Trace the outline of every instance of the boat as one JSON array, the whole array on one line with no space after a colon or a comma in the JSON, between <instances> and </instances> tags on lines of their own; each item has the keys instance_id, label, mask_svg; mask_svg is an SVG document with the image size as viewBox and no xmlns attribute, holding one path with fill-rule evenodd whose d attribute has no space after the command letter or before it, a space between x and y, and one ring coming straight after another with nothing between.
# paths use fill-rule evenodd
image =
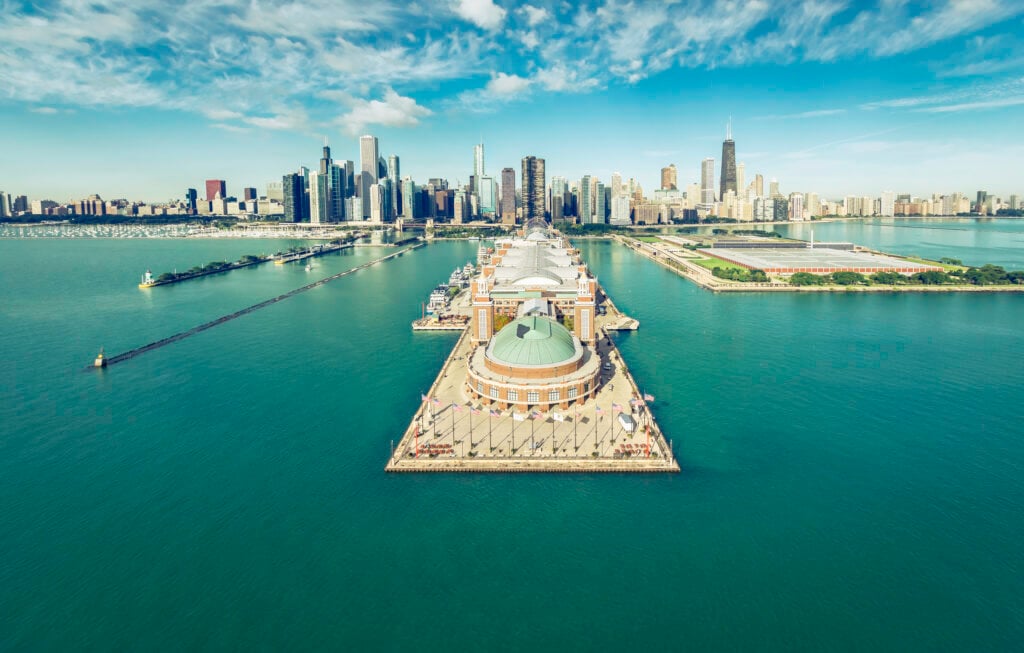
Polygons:
<instances>
[{"instance_id":1,"label":"boat","mask_svg":"<svg viewBox=\"0 0 1024 653\"><path fill-rule=\"evenodd\" d=\"M308 272L312 270L313 268L312 264L311 263L307 263L305 266L305 271Z\"/></svg>"}]
</instances>

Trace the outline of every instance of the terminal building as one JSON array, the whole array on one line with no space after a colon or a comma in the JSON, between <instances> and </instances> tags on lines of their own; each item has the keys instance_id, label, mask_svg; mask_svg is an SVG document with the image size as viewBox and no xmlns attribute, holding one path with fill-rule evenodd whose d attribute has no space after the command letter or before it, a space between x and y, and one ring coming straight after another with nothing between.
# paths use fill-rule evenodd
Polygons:
<instances>
[{"instance_id":1,"label":"terminal building","mask_svg":"<svg viewBox=\"0 0 1024 653\"><path fill-rule=\"evenodd\" d=\"M566 409L572 404L584 402L598 391L601 378L601 360L595 349L597 307L601 301L596 280L580 260L579 253L565 239L551 235L544 220L534 220L527 224L518 238L497 239L493 253L481 250L481 274L471 282L472 316L470 336L473 347L467 366L466 390L470 397L503 408L548 410L557 406Z\"/></svg>"}]
</instances>

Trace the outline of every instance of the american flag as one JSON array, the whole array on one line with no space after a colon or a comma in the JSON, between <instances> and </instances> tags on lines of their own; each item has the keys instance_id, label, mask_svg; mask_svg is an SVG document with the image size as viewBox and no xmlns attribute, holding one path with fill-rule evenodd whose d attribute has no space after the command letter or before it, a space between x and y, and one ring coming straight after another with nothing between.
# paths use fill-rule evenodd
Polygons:
<instances>
[{"instance_id":1,"label":"american flag","mask_svg":"<svg viewBox=\"0 0 1024 653\"><path fill-rule=\"evenodd\" d=\"M623 411L622 406L616 403L612 403L612 410L615 411Z\"/></svg>"},{"instance_id":2,"label":"american flag","mask_svg":"<svg viewBox=\"0 0 1024 653\"><path fill-rule=\"evenodd\" d=\"M502 413L498 410L491 409L489 412L490 416L495 417L501 417Z\"/></svg>"},{"instance_id":3,"label":"american flag","mask_svg":"<svg viewBox=\"0 0 1024 653\"><path fill-rule=\"evenodd\" d=\"M451 406L453 410L457 412L461 412L462 408L461 406L455 403L452 403Z\"/></svg>"},{"instance_id":4,"label":"american flag","mask_svg":"<svg viewBox=\"0 0 1024 653\"><path fill-rule=\"evenodd\" d=\"M653 395L645 393L642 398L646 401L651 402L655 401L655 397Z\"/></svg>"},{"instance_id":5,"label":"american flag","mask_svg":"<svg viewBox=\"0 0 1024 653\"><path fill-rule=\"evenodd\" d=\"M481 410L471 406L470 410L472 414L477 415L481 414L482 412Z\"/></svg>"},{"instance_id":6,"label":"american flag","mask_svg":"<svg viewBox=\"0 0 1024 653\"><path fill-rule=\"evenodd\" d=\"M432 403L436 405L440 405L441 401L436 397L431 399Z\"/></svg>"},{"instance_id":7,"label":"american flag","mask_svg":"<svg viewBox=\"0 0 1024 653\"><path fill-rule=\"evenodd\" d=\"M596 414L598 414L599 415L604 413L604 411L598 406L596 406L595 409Z\"/></svg>"},{"instance_id":8,"label":"american flag","mask_svg":"<svg viewBox=\"0 0 1024 653\"><path fill-rule=\"evenodd\" d=\"M630 405L632 406L636 406L642 404L641 400L639 399L634 398L629 401Z\"/></svg>"},{"instance_id":9,"label":"american flag","mask_svg":"<svg viewBox=\"0 0 1024 653\"><path fill-rule=\"evenodd\" d=\"M531 412L531 417L534 419L541 419L545 416L540 412L535 410Z\"/></svg>"},{"instance_id":10,"label":"american flag","mask_svg":"<svg viewBox=\"0 0 1024 653\"><path fill-rule=\"evenodd\" d=\"M421 401L426 402L428 399L429 398L425 395L421 393Z\"/></svg>"}]
</instances>

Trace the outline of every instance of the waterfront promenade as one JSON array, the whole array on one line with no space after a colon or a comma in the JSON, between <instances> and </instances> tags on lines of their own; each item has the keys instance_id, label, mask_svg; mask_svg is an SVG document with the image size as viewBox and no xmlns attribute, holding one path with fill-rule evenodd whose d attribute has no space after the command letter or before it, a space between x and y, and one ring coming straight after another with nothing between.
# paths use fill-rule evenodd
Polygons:
<instances>
[{"instance_id":1,"label":"waterfront promenade","mask_svg":"<svg viewBox=\"0 0 1024 653\"><path fill-rule=\"evenodd\" d=\"M430 389L425 393L408 427L394 449L385 468L387 472L583 472L679 472L680 468L666 440L620 354L605 332L606 328L623 318L617 313L597 320L600 338L596 349L606 366L602 373L602 385L595 398L582 405L540 413L531 409L497 410L495 406L470 401L466 391L467 363L471 348L467 330L463 332ZM618 419L621 411L631 415L637 426L632 433L626 432Z\"/></svg>"}]
</instances>

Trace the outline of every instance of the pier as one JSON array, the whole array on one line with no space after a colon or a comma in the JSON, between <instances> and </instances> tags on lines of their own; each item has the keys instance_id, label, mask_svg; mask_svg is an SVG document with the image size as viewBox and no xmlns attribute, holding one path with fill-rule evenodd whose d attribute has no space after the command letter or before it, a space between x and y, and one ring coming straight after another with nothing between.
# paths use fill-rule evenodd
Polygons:
<instances>
[{"instance_id":1,"label":"pier","mask_svg":"<svg viewBox=\"0 0 1024 653\"><path fill-rule=\"evenodd\" d=\"M401 256L407 252L425 246L424 242L412 246L306 285L273 298L258 303L202 324L187 330L137 348L109 357L103 357L103 365L92 365L85 367L85 371L104 369L146 353L163 347L260 309L279 302L299 294L393 258Z\"/></svg>"},{"instance_id":2,"label":"pier","mask_svg":"<svg viewBox=\"0 0 1024 653\"><path fill-rule=\"evenodd\" d=\"M396 473L440 472L677 473L681 469L649 406L657 399L638 386L609 334L612 330L635 329L640 323L621 312L604 294L570 243L543 225L525 227L521 238L498 242L493 255L488 254L468 293L453 302L453 314L466 317L467 323L429 390L423 395L406 429L392 448L384 471ZM492 301L505 301L499 329L491 331L493 315L488 307Z\"/></svg>"},{"instance_id":3,"label":"pier","mask_svg":"<svg viewBox=\"0 0 1024 653\"><path fill-rule=\"evenodd\" d=\"M467 358L472 351L467 329L460 337L387 462L385 472L571 473L676 473L681 470L669 443L651 412L649 405L613 342L603 332L598 349L602 359L611 365L596 396L583 404L549 412L541 418L530 417L531 411L502 410L500 417L491 416L491 407L468 401L464 392ZM632 433L626 432L617 416L623 412L630 415L637 425Z\"/></svg>"}]
</instances>

